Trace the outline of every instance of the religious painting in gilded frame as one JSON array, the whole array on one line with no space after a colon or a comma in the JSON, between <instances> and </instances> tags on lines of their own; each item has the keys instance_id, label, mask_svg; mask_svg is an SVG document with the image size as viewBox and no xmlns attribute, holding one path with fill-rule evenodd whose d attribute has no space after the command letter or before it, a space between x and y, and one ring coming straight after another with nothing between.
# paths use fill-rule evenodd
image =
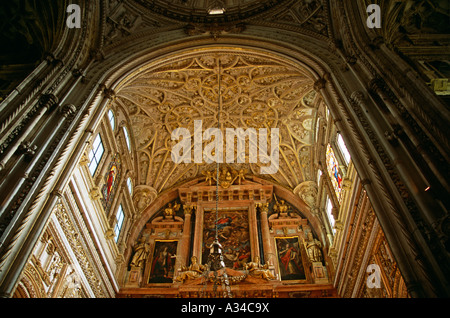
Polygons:
<instances>
[{"instance_id":1,"label":"religious painting in gilded frame","mask_svg":"<svg viewBox=\"0 0 450 318\"><path fill-rule=\"evenodd\" d=\"M166 240L162 241L155 241L155 244L151 260L150 269L150 273L148 283L171 283L173 282L176 257L178 241L174 240Z\"/></svg>"},{"instance_id":2,"label":"religious painting in gilded frame","mask_svg":"<svg viewBox=\"0 0 450 318\"><path fill-rule=\"evenodd\" d=\"M275 239L277 254L279 274L282 280L306 280L306 276L301 254L301 246L299 243L299 237L280 237Z\"/></svg>"},{"instance_id":3,"label":"religious painting in gilded frame","mask_svg":"<svg viewBox=\"0 0 450 318\"><path fill-rule=\"evenodd\" d=\"M219 242L223 247L224 261L227 268L238 270L242 270L245 264L251 261L251 251L248 212L248 208L240 208L235 210L219 210L217 224ZM202 262L206 264L209 254L209 248L212 244L214 240L215 234L216 214L216 210L204 211L204 230L203 239Z\"/></svg>"}]
</instances>

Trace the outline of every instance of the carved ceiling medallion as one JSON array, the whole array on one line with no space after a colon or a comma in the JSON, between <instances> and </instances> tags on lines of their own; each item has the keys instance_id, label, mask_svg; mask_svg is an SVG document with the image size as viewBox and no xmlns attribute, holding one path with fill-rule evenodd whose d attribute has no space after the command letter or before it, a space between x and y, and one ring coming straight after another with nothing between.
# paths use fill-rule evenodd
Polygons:
<instances>
[{"instance_id":1,"label":"carved ceiling medallion","mask_svg":"<svg viewBox=\"0 0 450 318\"><path fill-rule=\"evenodd\" d=\"M223 132L227 128L268 128L279 128L280 138L280 160L278 173L272 175L260 176L292 189L306 180L311 180L312 170L313 117L318 99L313 88L314 81L308 72L291 62L262 52L239 49L209 48L161 61L157 61L133 74L123 81L117 89L115 106L122 108L129 117L133 136L137 150L137 165L136 184L144 186L159 193L185 181L204 176L203 172L214 169L215 163L209 164L184 163L176 164L171 160L171 149L177 142L170 139L173 130L180 127L186 128L194 135L194 120L202 120L202 130L217 127L219 90L218 75L220 62L221 84L221 94L220 125ZM245 169L249 175L259 175L261 163L229 164L236 170Z\"/></svg>"}]
</instances>

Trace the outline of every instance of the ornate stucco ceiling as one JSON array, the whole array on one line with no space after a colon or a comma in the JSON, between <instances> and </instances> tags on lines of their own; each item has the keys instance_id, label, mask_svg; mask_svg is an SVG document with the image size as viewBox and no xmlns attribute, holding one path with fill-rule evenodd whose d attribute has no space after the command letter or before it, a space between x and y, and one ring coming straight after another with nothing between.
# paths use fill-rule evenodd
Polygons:
<instances>
[{"instance_id":1,"label":"ornate stucco ceiling","mask_svg":"<svg viewBox=\"0 0 450 318\"><path fill-rule=\"evenodd\" d=\"M202 130L218 126L218 74L220 61L222 108L220 112L220 123L223 131L227 128L279 128L280 138L280 166L277 174L260 176L288 188L293 189L302 182L312 178L312 168L313 120L317 98L312 86L314 82L309 73L288 61L261 52L241 49L210 49L198 50L162 61L158 61L128 76L117 89L115 102L115 107L123 109L128 114L136 149L137 166L136 183L154 190L155 194L161 192L185 181L202 176L202 172L214 169L216 163L208 164L185 163L175 164L171 159L171 149L178 141L171 140L171 134L174 129L180 127L187 128L193 136L194 120L202 120ZM248 174L259 176L261 163L250 164L247 159L246 164L230 163L233 169L246 169ZM204 145L212 141L203 141Z\"/></svg>"},{"instance_id":2,"label":"ornate stucco ceiling","mask_svg":"<svg viewBox=\"0 0 450 318\"><path fill-rule=\"evenodd\" d=\"M154 0L132 0L144 6L153 12L163 15L167 17L186 22L208 22L216 20L232 21L245 19L266 11L276 6L281 3L288 1L286 0L205 0L170 0L166 1ZM226 15L208 15L208 10L217 7L225 8Z\"/></svg>"},{"instance_id":3,"label":"ornate stucco ceiling","mask_svg":"<svg viewBox=\"0 0 450 318\"><path fill-rule=\"evenodd\" d=\"M108 0L106 8L105 30L103 40L106 51L126 42L132 34L140 34L140 36L157 33L158 29L162 31L174 28L181 28L188 36L201 35L210 35L216 38L220 35L229 34L242 34L248 27L257 25L272 28L285 28L291 31L300 32L324 41L330 36L329 13L328 3L323 0L296 1L292 0L265 0L261 1L249 0L224 0L225 14L210 15L206 12L209 5L206 0L174 0L170 1L148 0Z\"/></svg>"}]
</instances>

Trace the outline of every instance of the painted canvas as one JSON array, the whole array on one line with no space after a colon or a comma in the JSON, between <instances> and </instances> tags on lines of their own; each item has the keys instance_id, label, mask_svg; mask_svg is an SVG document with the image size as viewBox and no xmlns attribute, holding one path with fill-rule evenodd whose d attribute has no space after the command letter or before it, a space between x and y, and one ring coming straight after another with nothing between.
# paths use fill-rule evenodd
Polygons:
<instances>
[{"instance_id":1,"label":"painted canvas","mask_svg":"<svg viewBox=\"0 0 450 318\"><path fill-rule=\"evenodd\" d=\"M305 273L301 256L299 241L298 237L292 237L288 238L285 237L281 238L276 238L276 244L278 260L280 274L282 280L302 280L306 279Z\"/></svg>"},{"instance_id":2,"label":"painted canvas","mask_svg":"<svg viewBox=\"0 0 450 318\"><path fill-rule=\"evenodd\" d=\"M248 209L241 209L243 210L225 211L219 211L217 223L219 243L222 244L224 252L224 261L227 268L238 269L243 269L244 264L251 261L251 254L249 228L248 215ZM206 264L209 253L209 248L213 242L215 235L215 229L216 211L205 211L204 216L204 229L203 246L202 263Z\"/></svg>"},{"instance_id":3,"label":"painted canvas","mask_svg":"<svg viewBox=\"0 0 450 318\"><path fill-rule=\"evenodd\" d=\"M176 257L177 247L178 241L156 241L152 259L150 272L149 279L148 283L172 283L174 274L174 269Z\"/></svg>"}]
</instances>

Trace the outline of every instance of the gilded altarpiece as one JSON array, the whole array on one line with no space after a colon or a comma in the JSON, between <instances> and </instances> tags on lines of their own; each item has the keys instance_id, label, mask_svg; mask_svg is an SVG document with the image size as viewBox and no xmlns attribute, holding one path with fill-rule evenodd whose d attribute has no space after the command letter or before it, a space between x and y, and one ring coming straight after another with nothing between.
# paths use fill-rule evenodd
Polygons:
<instances>
[{"instance_id":1,"label":"gilded altarpiece","mask_svg":"<svg viewBox=\"0 0 450 318\"><path fill-rule=\"evenodd\" d=\"M180 215L182 207L178 200L166 204L148 221L142 231L138 240L133 246L133 252L128 264L128 268L126 282L126 286L131 288L145 286L155 285L165 287L169 287L173 281L179 261L177 257L179 254L179 248L184 220Z\"/></svg>"},{"instance_id":2,"label":"gilded altarpiece","mask_svg":"<svg viewBox=\"0 0 450 318\"><path fill-rule=\"evenodd\" d=\"M177 189L179 197L162 205L144 226L134 246L128 262L125 283L118 296L123 297L218 297L213 291L213 273L206 270L209 249L217 231L219 241L222 245L226 272L230 282L233 297L335 297L336 293L329 279L324 250L308 221L292 204L274 195L274 186L243 179L237 184L221 184L216 197L216 187L207 181L194 181ZM220 282L223 278L223 271L217 275ZM219 294L221 290L220 283L218 289Z\"/></svg>"}]
</instances>

